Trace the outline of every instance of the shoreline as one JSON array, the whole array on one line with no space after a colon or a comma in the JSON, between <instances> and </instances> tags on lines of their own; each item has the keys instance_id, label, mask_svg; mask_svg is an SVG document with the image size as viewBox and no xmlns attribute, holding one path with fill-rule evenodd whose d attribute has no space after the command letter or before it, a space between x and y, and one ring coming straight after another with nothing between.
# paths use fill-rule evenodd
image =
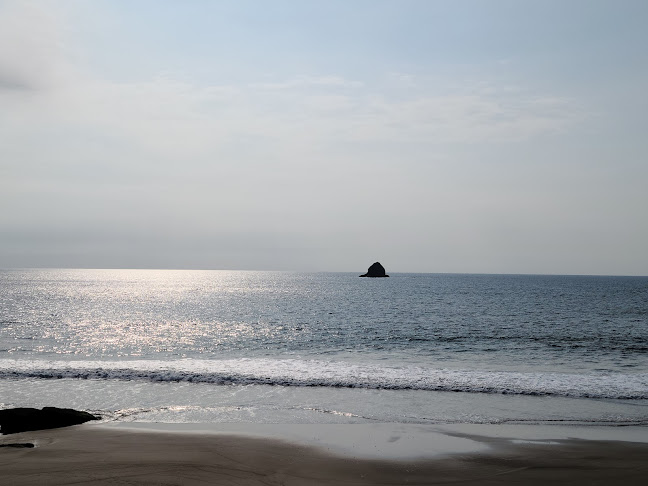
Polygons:
<instances>
[{"instance_id":1,"label":"shoreline","mask_svg":"<svg viewBox=\"0 0 648 486\"><path fill-rule=\"evenodd\" d=\"M462 481L471 484L625 484L644 484L648 478L648 428L636 427L626 430L622 427L596 431L588 427L562 427L501 425L485 426L462 424L443 426L425 426L402 424L300 424L145 424L90 424L0 436L0 443L35 443L32 449L0 448L0 483L20 486L40 484L226 484L237 485L434 484Z\"/></svg>"},{"instance_id":2,"label":"shoreline","mask_svg":"<svg viewBox=\"0 0 648 486\"><path fill-rule=\"evenodd\" d=\"M638 426L515 424L414 424L400 423L316 424L250 423L170 423L148 422L109 422L92 425L108 429L141 432L173 433L192 435L236 436L263 439L271 439L303 446L317 448L331 454L360 459L399 460L422 460L444 456L485 452L493 447L518 443L540 443L557 445L564 441L572 440L606 442L648 443L648 427Z\"/></svg>"}]
</instances>

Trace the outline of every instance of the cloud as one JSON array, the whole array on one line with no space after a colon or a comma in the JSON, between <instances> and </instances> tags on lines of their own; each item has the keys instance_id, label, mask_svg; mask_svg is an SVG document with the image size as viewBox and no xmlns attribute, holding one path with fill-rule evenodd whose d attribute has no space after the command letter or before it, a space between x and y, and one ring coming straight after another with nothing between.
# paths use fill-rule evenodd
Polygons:
<instances>
[{"instance_id":1,"label":"cloud","mask_svg":"<svg viewBox=\"0 0 648 486\"><path fill-rule=\"evenodd\" d=\"M310 167L311 174L318 173L318 164L326 164L326 171L353 171L353 167L371 167L377 158L398 154L403 160L416 160L425 146L426 159L445 156L448 144L499 144L516 143L568 129L581 121L585 115L568 99L530 93L493 90L477 94L469 90L440 95L435 92L393 95L376 87L358 87L337 77L335 83L310 84L308 90L271 90L253 85L207 86L161 78L135 83L121 83L92 77L78 70L77 75L44 89L28 92L8 91L0 94L4 109L0 116L0 155L6 160L15 160L5 170L4 176L30 180L37 178L67 182L80 179L95 183L138 181L178 183L217 178L263 186L263 178L274 180L278 171L294 180L306 176L301 167Z\"/></svg>"},{"instance_id":2,"label":"cloud","mask_svg":"<svg viewBox=\"0 0 648 486\"><path fill-rule=\"evenodd\" d=\"M340 76L328 75L330 76L299 76L293 79L280 82L268 83L250 83L249 87L253 89L270 90L292 90L300 88L315 88L319 87L338 88L363 88L364 82L348 80Z\"/></svg>"},{"instance_id":3,"label":"cloud","mask_svg":"<svg viewBox=\"0 0 648 486\"><path fill-rule=\"evenodd\" d=\"M340 144L370 146L422 144L433 150L446 144L516 142L569 128L584 116L571 100L529 91L466 85L449 78L427 86L425 78L406 73L385 72L383 79L359 80L336 74L314 76L306 74L271 82L253 80L237 85L207 85L189 80L181 81L165 76L130 83L99 78L75 63L66 45L64 16L46 3L7 2L0 9L0 95L3 105L0 122L5 153L19 154L27 166L46 156L52 163L73 164L74 159L118 160L148 168L149 160L168 161L197 165L201 160L219 160L220 166L264 158L270 163L295 159L293 165L305 163L305 154L317 158L325 157L324 150L340 151ZM40 157L36 147L43 147Z\"/></svg>"},{"instance_id":4,"label":"cloud","mask_svg":"<svg viewBox=\"0 0 648 486\"><path fill-rule=\"evenodd\" d=\"M0 90L32 90L48 88L66 81L73 67L66 56L62 22L56 11L52 10L42 3L9 1L0 4Z\"/></svg>"},{"instance_id":5,"label":"cloud","mask_svg":"<svg viewBox=\"0 0 648 486\"><path fill-rule=\"evenodd\" d=\"M427 143L431 145L453 143L496 143L519 142L538 136L563 130L582 120L585 114L569 100L561 100L534 95L520 96L510 96L505 93L496 92L489 95L478 95L458 92L440 97L432 93L405 100L393 100L380 95L365 99L357 111L343 121L348 125L350 137L368 142L392 140L404 143Z\"/></svg>"}]
</instances>

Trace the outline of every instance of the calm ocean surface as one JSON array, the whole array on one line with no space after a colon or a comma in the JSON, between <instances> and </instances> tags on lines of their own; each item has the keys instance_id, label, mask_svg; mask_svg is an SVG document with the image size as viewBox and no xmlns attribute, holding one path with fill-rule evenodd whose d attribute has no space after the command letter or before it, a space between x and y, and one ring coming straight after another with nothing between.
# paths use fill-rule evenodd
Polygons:
<instances>
[{"instance_id":1,"label":"calm ocean surface","mask_svg":"<svg viewBox=\"0 0 648 486\"><path fill-rule=\"evenodd\" d=\"M331 423L392 422L425 423L568 423L626 425L648 425L648 277L629 277L395 274L386 279L357 278L360 273L312 273L140 270L0 270L0 407L53 405L88 409L116 421Z\"/></svg>"}]
</instances>

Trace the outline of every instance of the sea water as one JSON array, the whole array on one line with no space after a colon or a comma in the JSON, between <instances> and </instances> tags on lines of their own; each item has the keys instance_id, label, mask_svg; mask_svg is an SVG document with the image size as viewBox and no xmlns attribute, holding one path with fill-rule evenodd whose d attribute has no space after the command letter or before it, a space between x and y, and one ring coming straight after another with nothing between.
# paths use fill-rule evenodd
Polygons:
<instances>
[{"instance_id":1,"label":"sea water","mask_svg":"<svg viewBox=\"0 0 648 486\"><path fill-rule=\"evenodd\" d=\"M648 277L416 274L393 274L389 279L358 278L359 273L316 273L152 270L31 270L0 270L0 407L57 406L91 410L107 421L144 422L364 423L387 422L431 424L470 423L560 423L626 425L648 425Z\"/></svg>"}]
</instances>

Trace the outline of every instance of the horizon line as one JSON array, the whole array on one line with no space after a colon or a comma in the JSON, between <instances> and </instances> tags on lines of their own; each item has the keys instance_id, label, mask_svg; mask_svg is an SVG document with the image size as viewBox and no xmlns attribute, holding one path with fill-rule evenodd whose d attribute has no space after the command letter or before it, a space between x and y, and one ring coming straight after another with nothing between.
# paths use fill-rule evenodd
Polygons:
<instances>
[{"instance_id":1,"label":"horizon line","mask_svg":"<svg viewBox=\"0 0 648 486\"><path fill-rule=\"evenodd\" d=\"M27 270L89 270L106 271L110 270L117 271L185 271L208 272L252 272L285 273L356 273L364 271L362 270L297 270L285 269L281 270L277 269L238 269L216 268L165 268L143 267L0 267L0 271ZM389 270L389 275L474 275L507 276L545 276L568 277L631 277L646 278L648 275L628 274L576 273L563 273L511 272L458 272L446 271L432 272L428 271L422 272L416 272L406 271L402 272Z\"/></svg>"}]
</instances>

